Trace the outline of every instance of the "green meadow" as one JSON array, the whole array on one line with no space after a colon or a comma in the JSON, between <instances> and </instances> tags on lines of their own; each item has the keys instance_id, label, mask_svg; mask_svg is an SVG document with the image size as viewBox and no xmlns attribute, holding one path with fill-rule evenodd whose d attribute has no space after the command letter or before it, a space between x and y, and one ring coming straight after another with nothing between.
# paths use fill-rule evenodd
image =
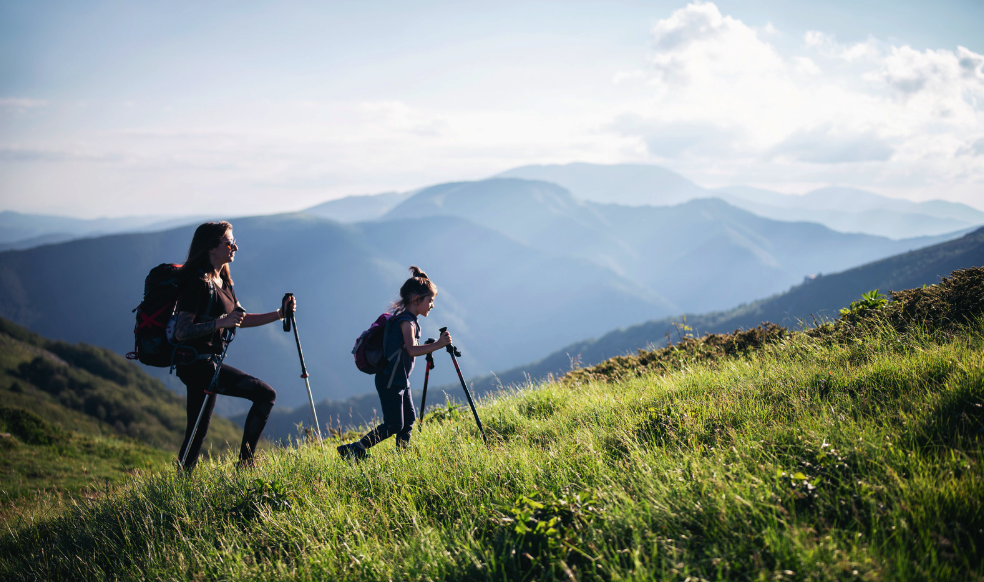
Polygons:
<instances>
[{"instance_id":1,"label":"green meadow","mask_svg":"<svg viewBox=\"0 0 984 582\"><path fill-rule=\"evenodd\" d=\"M162 383L109 350L88 345L49 340L0 318L0 517L6 526L30 516L55 514L79 498L97 498L120 487L133 473L157 471L172 461L182 439L186 418L185 399L167 390ZM241 431L227 419L216 418L208 435L206 453L224 451L228 443L238 443Z\"/></svg>"},{"instance_id":2,"label":"green meadow","mask_svg":"<svg viewBox=\"0 0 984 582\"><path fill-rule=\"evenodd\" d=\"M264 450L255 470L236 472L232 453L214 456L188 475L160 463L155 470L130 474L124 485L102 496L76 499L61 513L8 518L0 540L0 578L15 580L980 580L984 574L984 270L959 271L938 285L899 293L886 306L872 297L854 304L839 320L796 332L770 325L730 335L691 337L684 327L675 345L612 360L540 385L531 385L482 401L479 409L492 446L485 448L468 409L447 405L433 412L417 427L410 450L398 451L390 440L373 449L371 458L361 463L340 460L334 449L341 437Z\"/></svg>"}]
</instances>

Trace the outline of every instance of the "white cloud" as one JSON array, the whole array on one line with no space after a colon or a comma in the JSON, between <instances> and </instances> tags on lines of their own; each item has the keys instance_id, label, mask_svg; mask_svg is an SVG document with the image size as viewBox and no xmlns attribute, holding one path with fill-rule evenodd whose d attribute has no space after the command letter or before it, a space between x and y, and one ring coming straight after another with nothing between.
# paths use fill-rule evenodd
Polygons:
<instances>
[{"instance_id":1,"label":"white cloud","mask_svg":"<svg viewBox=\"0 0 984 582\"><path fill-rule=\"evenodd\" d=\"M892 48L891 53L885 60L883 75L885 81L903 93L915 93L923 90L966 91L984 95L984 75L981 70L984 65L984 56L975 53L963 47L959 47L956 53L944 50L930 50L921 52L906 46Z\"/></svg>"},{"instance_id":2,"label":"white cloud","mask_svg":"<svg viewBox=\"0 0 984 582\"><path fill-rule=\"evenodd\" d=\"M801 48L781 51L772 41L775 35L723 14L713 3L694 2L658 22L653 29L652 79L655 89L651 99L614 118L612 130L639 140L653 161L665 163L701 182L814 182L828 180L874 188L905 183L907 187L937 188L948 183L957 189L984 183L980 136L984 133L984 56L965 48L924 50L889 45L873 38L860 43L840 44L833 35L817 31L806 32Z\"/></svg>"},{"instance_id":3,"label":"white cloud","mask_svg":"<svg viewBox=\"0 0 984 582\"><path fill-rule=\"evenodd\" d=\"M813 163L832 164L889 160L894 152L885 140L880 138L872 132L861 133L837 131L830 124L808 130L799 130L795 132L774 147L768 159L786 156L796 160Z\"/></svg>"},{"instance_id":4,"label":"white cloud","mask_svg":"<svg viewBox=\"0 0 984 582\"><path fill-rule=\"evenodd\" d=\"M630 81L635 81L648 78L647 72L642 70L636 69L637 70L618 71L615 73L612 79L613 84L618 84Z\"/></svg>"},{"instance_id":5,"label":"white cloud","mask_svg":"<svg viewBox=\"0 0 984 582\"><path fill-rule=\"evenodd\" d=\"M967 148L968 153L978 156L984 156L984 136L976 141Z\"/></svg>"},{"instance_id":6,"label":"white cloud","mask_svg":"<svg viewBox=\"0 0 984 582\"><path fill-rule=\"evenodd\" d=\"M798 56L792 58L796 71L802 73L809 75L820 75L822 72L811 58Z\"/></svg>"},{"instance_id":7,"label":"white cloud","mask_svg":"<svg viewBox=\"0 0 984 582\"><path fill-rule=\"evenodd\" d=\"M757 32L739 21L722 15L713 3L695 3L674 13L670 18L659 21L652 31L656 52L651 59L658 78L665 83L677 85L696 84L706 84L715 80L733 82L745 77L772 73L782 65L781 59L773 47L759 40Z\"/></svg>"},{"instance_id":8,"label":"white cloud","mask_svg":"<svg viewBox=\"0 0 984 582\"><path fill-rule=\"evenodd\" d=\"M846 45L838 43L835 36L818 31L809 31L804 34L804 46L821 56L851 62L863 59L876 59L880 54L880 45L876 39L870 37L867 41Z\"/></svg>"}]
</instances>

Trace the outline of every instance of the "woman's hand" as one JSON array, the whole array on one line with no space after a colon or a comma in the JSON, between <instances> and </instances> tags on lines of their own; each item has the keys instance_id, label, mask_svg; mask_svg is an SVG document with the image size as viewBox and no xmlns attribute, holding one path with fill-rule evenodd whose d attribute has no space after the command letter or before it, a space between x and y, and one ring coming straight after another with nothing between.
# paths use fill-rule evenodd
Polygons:
<instances>
[{"instance_id":1,"label":"woman's hand","mask_svg":"<svg viewBox=\"0 0 984 582\"><path fill-rule=\"evenodd\" d=\"M215 327L218 329L222 329L238 327L242 324L245 315L242 311L236 310L229 314L225 315L219 318L215 321Z\"/></svg>"},{"instance_id":2,"label":"woman's hand","mask_svg":"<svg viewBox=\"0 0 984 582\"><path fill-rule=\"evenodd\" d=\"M297 304L295 295L290 295L283 300L279 315L286 319L292 312L296 312L296 306Z\"/></svg>"}]
</instances>

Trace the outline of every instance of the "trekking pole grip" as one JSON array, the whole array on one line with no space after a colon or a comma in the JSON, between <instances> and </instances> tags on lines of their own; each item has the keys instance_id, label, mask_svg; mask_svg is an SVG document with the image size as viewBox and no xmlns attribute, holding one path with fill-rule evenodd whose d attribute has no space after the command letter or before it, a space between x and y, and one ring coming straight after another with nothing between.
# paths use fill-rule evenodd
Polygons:
<instances>
[{"instance_id":1,"label":"trekking pole grip","mask_svg":"<svg viewBox=\"0 0 984 582\"><path fill-rule=\"evenodd\" d=\"M444 347L448 352L450 354L457 357L462 357L461 353L452 343ZM443 334L449 328L443 327L438 330Z\"/></svg>"},{"instance_id":2,"label":"trekking pole grip","mask_svg":"<svg viewBox=\"0 0 984 582\"><path fill-rule=\"evenodd\" d=\"M427 353L425 358L427 365L427 369L434 369L434 363L433 352ZM429 338L425 341L425 345L434 343L437 341L433 338Z\"/></svg>"},{"instance_id":3,"label":"trekking pole grip","mask_svg":"<svg viewBox=\"0 0 984 582\"><path fill-rule=\"evenodd\" d=\"M292 296L293 298L293 293L287 292L284 296L282 300L281 313L283 317L283 332L291 332L291 319L290 315L293 313L288 313L287 307L288 301Z\"/></svg>"}]
</instances>

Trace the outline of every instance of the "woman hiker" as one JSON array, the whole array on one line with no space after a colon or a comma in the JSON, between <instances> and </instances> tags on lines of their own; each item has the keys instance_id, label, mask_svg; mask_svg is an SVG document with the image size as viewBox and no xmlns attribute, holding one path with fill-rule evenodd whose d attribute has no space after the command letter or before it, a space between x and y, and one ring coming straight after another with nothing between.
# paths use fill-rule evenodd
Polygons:
<instances>
[{"instance_id":1,"label":"woman hiker","mask_svg":"<svg viewBox=\"0 0 984 582\"><path fill-rule=\"evenodd\" d=\"M246 313L236 297L229 268L238 249L230 222L209 222L199 226L194 233L187 259L179 273L181 289L176 308L174 338L197 350L200 357L191 363L177 366L177 377L187 386L187 427L184 441L179 452L179 459L183 457L186 448L190 446L184 468L189 470L196 465L202 444L206 435L216 399L212 397L204 412L193 442L187 442L206 398L216 368L213 360L201 355L221 354L224 348L222 334L226 328L255 327L281 320L296 304L292 296L285 300L278 310L260 314ZM252 467L257 444L276 400L276 391L264 382L223 362L214 391L225 395L248 399L252 404L244 424L244 431L237 468Z\"/></svg>"}]
</instances>

